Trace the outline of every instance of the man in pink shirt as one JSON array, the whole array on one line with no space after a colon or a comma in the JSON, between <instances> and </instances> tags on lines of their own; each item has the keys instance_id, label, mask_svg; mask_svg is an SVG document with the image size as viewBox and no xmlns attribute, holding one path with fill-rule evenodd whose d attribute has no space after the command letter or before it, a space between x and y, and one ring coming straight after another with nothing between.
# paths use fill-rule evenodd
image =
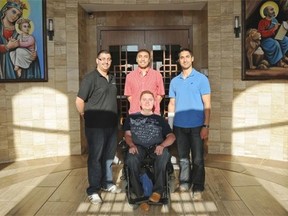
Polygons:
<instances>
[{"instance_id":1,"label":"man in pink shirt","mask_svg":"<svg viewBox=\"0 0 288 216\"><path fill-rule=\"evenodd\" d=\"M125 83L124 95L126 96L130 104L129 114L140 112L141 109L139 101L141 92L145 90L149 90L154 94L155 100L154 108L154 113L160 115L160 103L165 94L165 91L163 82L163 78L160 72L152 69L150 66L151 57L149 51L145 49L142 49L137 52L136 60L138 67L127 75Z\"/></svg>"}]
</instances>

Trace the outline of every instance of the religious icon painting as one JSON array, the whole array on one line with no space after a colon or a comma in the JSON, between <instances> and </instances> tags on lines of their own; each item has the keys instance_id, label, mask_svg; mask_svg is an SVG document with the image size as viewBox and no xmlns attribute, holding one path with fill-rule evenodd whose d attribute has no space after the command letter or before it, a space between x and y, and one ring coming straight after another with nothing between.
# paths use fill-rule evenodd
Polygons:
<instances>
[{"instance_id":1,"label":"religious icon painting","mask_svg":"<svg viewBox=\"0 0 288 216\"><path fill-rule=\"evenodd\" d=\"M258 80L281 79L288 79L288 38L287 34L288 28L288 0L274 1L269 0L255 1L246 0L242 2L242 10L244 13L242 16L242 48L243 52L242 57L242 80Z\"/></svg>"},{"instance_id":2,"label":"religious icon painting","mask_svg":"<svg viewBox=\"0 0 288 216\"><path fill-rule=\"evenodd\" d=\"M29 82L46 81L48 80L47 75L46 39L45 34L46 30L45 5L45 0L0 0L0 15L1 19L0 26L0 82Z\"/></svg>"}]
</instances>

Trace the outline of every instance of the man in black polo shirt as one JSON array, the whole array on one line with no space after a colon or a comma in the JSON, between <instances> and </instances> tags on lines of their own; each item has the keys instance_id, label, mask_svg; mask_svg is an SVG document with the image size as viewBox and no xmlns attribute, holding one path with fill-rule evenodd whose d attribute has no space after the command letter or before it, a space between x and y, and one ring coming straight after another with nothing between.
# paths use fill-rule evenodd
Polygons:
<instances>
[{"instance_id":1,"label":"man in black polo shirt","mask_svg":"<svg viewBox=\"0 0 288 216\"><path fill-rule=\"evenodd\" d=\"M87 164L88 170L88 178L89 186L86 192L91 203L97 204L102 202L100 191L102 190L114 193L119 193L121 190L113 183L112 170L111 166L116 153L117 141L117 91L115 77L111 74L109 74L109 69L111 65L111 55L107 50L101 50L98 54L96 59L97 69L85 75L81 83L79 91L76 100L76 107L81 116L85 119L85 133L88 145L88 160Z\"/></svg>"}]
</instances>

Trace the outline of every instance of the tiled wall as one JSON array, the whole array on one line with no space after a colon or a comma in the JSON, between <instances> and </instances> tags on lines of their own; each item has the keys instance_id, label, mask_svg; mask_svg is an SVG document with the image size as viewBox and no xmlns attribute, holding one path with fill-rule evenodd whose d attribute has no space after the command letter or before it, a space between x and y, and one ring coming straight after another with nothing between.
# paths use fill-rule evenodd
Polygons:
<instances>
[{"instance_id":1,"label":"tiled wall","mask_svg":"<svg viewBox=\"0 0 288 216\"><path fill-rule=\"evenodd\" d=\"M67 1L67 3L60 0L50 0L45 2L47 3L47 17L54 18L55 28L55 36L53 41L47 40L48 82L34 83L0 83L0 161L2 162L65 155L81 154L79 117L75 108L75 96L78 89L79 81L79 64L78 23L78 5L77 1Z\"/></svg>"},{"instance_id":2,"label":"tiled wall","mask_svg":"<svg viewBox=\"0 0 288 216\"><path fill-rule=\"evenodd\" d=\"M82 141L80 119L75 108L75 99L79 86L79 80L85 72L94 67L96 54L96 26L105 24L102 19L89 19L87 14L77 3L115 3L132 4L141 3L154 4L181 3L194 2L194 0L163 1L159 0L134 0L129 1L119 0L110 1L102 0L48 0L47 5L47 17L53 17L55 22L55 40L47 42L48 60L48 71L49 81L45 83L0 83L0 162L73 154L81 154L81 139ZM209 77L212 89L212 114L209 141L209 153L229 154L256 157L279 160L288 160L288 105L288 86L286 80L270 81L241 81L241 38L234 38L233 23L234 15L241 15L241 0L209 0L207 4L208 16L208 26L198 26L204 37L208 35L208 61ZM193 43L201 43L202 37ZM102 15L107 18L104 11ZM205 58L205 54L200 56Z\"/></svg>"}]
</instances>

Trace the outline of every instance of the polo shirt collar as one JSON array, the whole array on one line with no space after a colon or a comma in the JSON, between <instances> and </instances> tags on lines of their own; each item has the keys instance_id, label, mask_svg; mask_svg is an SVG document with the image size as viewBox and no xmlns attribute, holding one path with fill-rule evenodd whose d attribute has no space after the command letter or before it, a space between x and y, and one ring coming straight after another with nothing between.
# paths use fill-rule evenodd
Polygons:
<instances>
[{"instance_id":1,"label":"polo shirt collar","mask_svg":"<svg viewBox=\"0 0 288 216\"><path fill-rule=\"evenodd\" d=\"M140 67L137 67L136 71L137 71L140 76L142 71ZM151 69L150 67L149 67L145 76L148 74Z\"/></svg>"},{"instance_id":2,"label":"polo shirt collar","mask_svg":"<svg viewBox=\"0 0 288 216\"><path fill-rule=\"evenodd\" d=\"M186 77L186 79L190 77L193 77L195 73L194 74L195 69L193 67L192 70L190 74ZM183 79L183 70L180 75L180 78Z\"/></svg>"},{"instance_id":3,"label":"polo shirt collar","mask_svg":"<svg viewBox=\"0 0 288 216\"><path fill-rule=\"evenodd\" d=\"M94 71L98 72L96 73L99 77L103 77L103 76L97 69ZM108 76L109 78L114 76L113 75L113 74L110 73L110 71L108 71Z\"/></svg>"}]
</instances>

